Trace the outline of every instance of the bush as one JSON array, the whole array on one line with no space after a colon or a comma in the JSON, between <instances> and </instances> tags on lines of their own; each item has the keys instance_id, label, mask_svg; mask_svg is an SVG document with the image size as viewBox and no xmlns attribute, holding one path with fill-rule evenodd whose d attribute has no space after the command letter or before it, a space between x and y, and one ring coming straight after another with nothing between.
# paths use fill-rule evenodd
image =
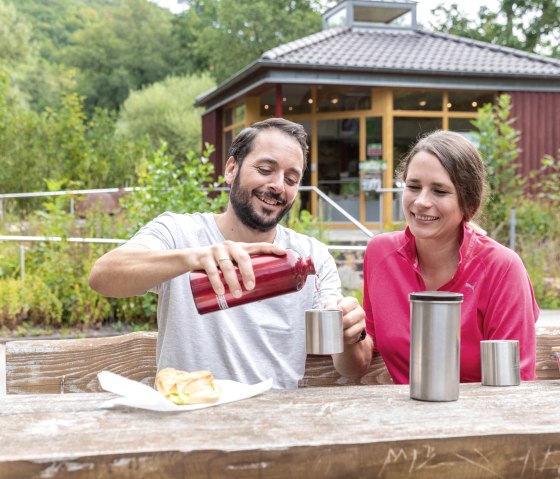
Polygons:
<instances>
[{"instance_id":1,"label":"bush","mask_svg":"<svg viewBox=\"0 0 560 479\"><path fill-rule=\"evenodd\" d=\"M516 208L516 249L525 264L533 285L537 302L541 308L560 308L560 223L557 218L560 207L560 161L549 156L543 158L541 168L531 173L529 178L521 178L519 171L520 165L516 162L519 152L518 144L519 132L512 127L509 96L501 95L495 105L486 105L479 110L479 118L472 123L479 129L480 151L486 163L491 188L489 200L484 208L482 224L492 237L505 245L509 245L509 221L511 208Z\"/></svg>"},{"instance_id":2,"label":"bush","mask_svg":"<svg viewBox=\"0 0 560 479\"><path fill-rule=\"evenodd\" d=\"M493 238L503 243L507 243L509 231L507 227L511 208L517 205L524 195L525 181L520 174L520 165L517 161L520 151L518 144L520 137L520 132L512 127L513 119L510 118L511 107L509 95L500 95L495 105L488 104L479 109L477 119L471 123L478 129L479 151L485 161L490 189L490 196L484 208L484 212L481 223Z\"/></svg>"},{"instance_id":3,"label":"bush","mask_svg":"<svg viewBox=\"0 0 560 479\"><path fill-rule=\"evenodd\" d=\"M68 237L128 238L141 226L164 211L173 211L185 213L197 211L221 211L228 196L215 190L220 183L213 181L214 167L208 160L211 147L201 157L190 152L179 166L162 145L161 149L148 156L139 169L139 190L125 196L122 200L123 212L110 217L99 204L86 211L83 219L69 213L69 196L52 196L43 201L43 209L30 216L28 229L36 236L59 237L63 240L33 243L25 251L25 288L19 277L18 249L16 244L9 244L9 254L0 256L0 286L2 290L0 297L0 327L17 328L37 324L77 328L96 328L107 322L132 325L136 328L154 327L156 320L157 298L154 294L121 299L104 298L89 287L88 278L93 262L114 245L67 242ZM61 190L69 180L47 180L49 191Z\"/></svg>"},{"instance_id":4,"label":"bush","mask_svg":"<svg viewBox=\"0 0 560 479\"><path fill-rule=\"evenodd\" d=\"M125 196L122 202L127 220L127 230L121 233L128 238L147 222L162 213L168 211L179 213L190 213L201 211L220 212L227 202L227 196L225 192L219 192L215 190L224 182L221 177L214 181L214 166L208 159L214 148L207 144L201 157L191 150L180 164L176 164L173 157L167 154L167 147L164 142L158 151L153 154L139 167L138 176L138 189Z\"/></svg>"},{"instance_id":5,"label":"bush","mask_svg":"<svg viewBox=\"0 0 560 479\"><path fill-rule=\"evenodd\" d=\"M120 136L127 138L136 138L147 136L150 140L154 149L158 149L161 139L167 143L170 155L178 159L182 158L191 150L198 149L200 145L202 108L192 108L198 95L213 88L215 84L208 75L193 75L181 77L169 77L162 81L143 88L142 90L131 92L121 108L117 125L117 131Z\"/></svg>"},{"instance_id":6,"label":"bush","mask_svg":"<svg viewBox=\"0 0 560 479\"><path fill-rule=\"evenodd\" d=\"M25 278L25 286L22 285L21 279L5 278L0 279L0 327L13 330L25 323L36 325L57 327L61 325L61 321L63 305L61 301L39 275L30 275Z\"/></svg>"}]
</instances>

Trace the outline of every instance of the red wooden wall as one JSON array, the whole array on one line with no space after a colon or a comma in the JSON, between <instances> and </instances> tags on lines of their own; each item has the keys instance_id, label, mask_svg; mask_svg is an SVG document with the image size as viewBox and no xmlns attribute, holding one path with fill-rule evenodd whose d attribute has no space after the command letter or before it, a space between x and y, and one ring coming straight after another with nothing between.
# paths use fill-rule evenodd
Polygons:
<instances>
[{"instance_id":1,"label":"red wooden wall","mask_svg":"<svg viewBox=\"0 0 560 479\"><path fill-rule=\"evenodd\" d=\"M512 126L521 131L521 137L519 145L522 151L519 158L523 174L528 174L529 171L540 167L540 160L547 154L557 157L560 146L560 93L536 92L509 92L512 102L512 116L515 120Z\"/></svg>"},{"instance_id":2,"label":"red wooden wall","mask_svg":"<svg viewBox=\"0 0 560 479\"><path fill-rule=\"evenodd\" d=\"M211 144L215 147L215 151L210 158L215 167L216 176L222 175L223 171L224 157L222 135L222 109L216 109L204 114L202 118L202 144L207 143Z\"/></svg>"}]
</instances>

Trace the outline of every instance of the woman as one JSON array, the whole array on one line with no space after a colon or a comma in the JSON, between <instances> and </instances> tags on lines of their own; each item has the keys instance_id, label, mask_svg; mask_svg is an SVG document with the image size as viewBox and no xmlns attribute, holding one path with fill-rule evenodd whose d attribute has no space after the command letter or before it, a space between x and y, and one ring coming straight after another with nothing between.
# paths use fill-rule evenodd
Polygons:
<instances>
[{"instance_id":1,"label":"woman","mask_svg":"<svg viewBox=\"0 0 560 479\"><path fill-rule=\"evenodd\" d=\"M446 131L436 131L420 140L402 161L398 175L405 185L402 204L407 225L406 230L378 235L369 242L364 259L364 305L368 333L373 339L374 349L380 352L395 383L409 383L410 332L410 306L407 295L412 292L438 290L462 293L464 298L461 308L461 382L481 382L480 341L491 339L519 339L521 380L535 380L536 343L535 325L539 312L528 275L520 258L516 253L488 237L470 223L482 204L486 191L485 167L479 153L471 143L459 134Z\"/></svg>"}]
</instances>

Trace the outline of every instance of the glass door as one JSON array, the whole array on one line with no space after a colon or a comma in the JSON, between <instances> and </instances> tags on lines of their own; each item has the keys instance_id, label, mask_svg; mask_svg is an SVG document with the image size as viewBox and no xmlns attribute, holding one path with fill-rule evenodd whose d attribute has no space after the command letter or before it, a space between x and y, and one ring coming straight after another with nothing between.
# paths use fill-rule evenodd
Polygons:
<instances>
[{"instance_id":1,"label":"glass door","mask_svg":"<svg viewBox=\"0 0 560 479\"><path fill-rule=\"evenodd\" d=\"M359 203L360 187L359 164L359 146L360 134L358 118L346 118L344 119L318 120L317 136L318 140L318 188L328 195L341 207L354 217L359 220ZM328 205L324 205L322 213L324 220L335 222L344 222L348 221L342 214Z\"/></svg>"}]
</instances>

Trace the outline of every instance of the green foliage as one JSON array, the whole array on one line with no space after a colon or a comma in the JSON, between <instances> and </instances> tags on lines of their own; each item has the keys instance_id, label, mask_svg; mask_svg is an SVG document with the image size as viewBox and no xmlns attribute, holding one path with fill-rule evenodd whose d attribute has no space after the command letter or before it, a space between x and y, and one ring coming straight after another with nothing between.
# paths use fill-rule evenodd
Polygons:
<instances>
[{"instance_id":1,"label":"green foliage","mask_svg":"<svg viewBox=\"0 0 560 479\"><path fill-rule=\"evenodd\" d=\"M516 249L522 258L531 278L539 307L547 309L560 309L560 223L557 218L560 202L548 202L540 200L535 201L530 198L522 201L517 207L516 244Z\"/></svg>"},{"instance_id":2,"label":"green foliage","mask_svg":"<svg viewBox=\"0 0 560 479\"><path fill-rule=\"evenodd\" d=\"M287 216L283 219L282 224L287 227L297 232L313 237L322 242L327 243L327 236L325 232L323 223L320 218L314 218L309 211L301 209L301 197L298 195L292 207Z\"/></svg>"},{"instance_id":3,"label":"green foliage","mask_svg":"<svg viewBox=\"0 0 560 479\"><path fill-rule=\"evenodd\" d=\"M557 215L560 210L560 151L556 158L548 155L541 160L541 167L530 174L530 181L529 196L523 199L517 210L517 223L516 228L519 239L517 243L517 250L524 259L535 288L535 293L541 308L560 309L560 222Z\"/></svg>"},{"instance_id":4,"label":"green foliage","mask_svg":"<svg viewBox=\"0 0 560 479\"><path fill-rule=\"evenodd\" d=\"M66 186L92 188L119 187L134 183L136 164L146 156L152 147L145 139L136 140L115 136L115 115L103 110L97 110L91 119L87 119L83 111L83 100L75 94L68 94L63 98L59 109L47 109L42 115L11 102L9 95L9 78L0 76L0 155L2 162L0 173L0 191L9 192L44 191L44 179L65 180L62 184Z\"/></svg>"},{"instance_id":5,"label":"green foliage","mask_svg":"<svg viewBox=\"0 0 560 479\"><path fill-rule=\"evenodd\" d=\"M191 150L199 150L201 142L201 124L200 117L203 109L192 107L197 96L213 87L214 83L207 74L201 76L169 77L160 82L131 93L125 102L120 112L117 127L117 132L127 138L139 138L145 135L149 137L153 147L157 149L162 140L168 144L168 152L176 158L182 158Z\"/></svg>"},{"instance_id":6,"label":"green foliage","mask_svg":"<svg viewBox=\"0 0 560 479\"><path fill-rule=\"evenodd\" d=\"M480 145L479 149L486 162L491 190L490 199L485 207L482 224L493 238L505 244L509 243L509 222L511 209L515 207L516 217L516 250L524 262L532 282L537 301L541 308L560 308L560 223L557 217L560 206L560 161L549 156L543 158L541 168L530 175L529 182L519 176L519 166L516 162L519 152L517 145L520 133L511 126L509 96L501 95L494 106L486 105L479 110L479 118L472 123L479 129Z\"/></svg>"},{"instance_id":7,"label":"green foliage","mask_svg":"<svg viewBox=\"0 0 560 479\"><path fill-rule=\"evenodd\" d=\"M72 34L69 44L61 54L61 60L66 64L79 69L78 92L86 98L86 110L91 113L96 106L116 111L126 98L131 90L137 90L143 86L156 82L175 72L175 64L179 55L172 33L171 21L173 16L169 11L160 8L145 0L121 0L105 12L98 12L97 18Z\"/></svg>"},{"instance_id":8,"label":"green foliage","mask_svg":"<svg viewBox=\"0 0 560 479\"><path fill-rule=\"evenodd\" d=\"M20 272L20 268L18 260L19 254L19 245L14 242L4 242L0 251L0 279L5 278L15 278Z\"/></svg>"},{"instance_id":9,"label":"green foliage","mask_svg":"<svg viewBox=\"0 0 560 479\"><path fill-rule=\"evenodd\" d=\"M485 207L482 225L489 232L491 236L505 243L507 239L510 210L523 198L525 185L525 181L519 172L520 164L516 162L520 151L518 147L520 132L512 127L513 120L510 116L511 107L509 95L500 95L495 105L488 104L479 109L477 119L473 121L473 125L478 129L479 151L485 161L490 185L490 198Z\"/></svg>"},{"instance_id":10,"label":"green foliage","mask_svg":"<svg viewBox=\"0 0 560 479\"><path fill-rule=\"evenodd\" d=\"M108 321L121 321L125 323L139 323L153 326L155 322L156 303L152 296L117 299L106 298L93 291L88 285L88 276L94 261L106 251L107 245L76 243L66 241L70 236L87 237L95 230L103 237L111 236L116 227L107 220L100 221L102 213L96 209L85 221L77 221L75 217L68 213L68 196L52 196L44 202L43 209L37 212L30 220L35 226L35 234L50 237L61 237L62 241L32 243L25 251L25 282L8 274L0 276L0 325L22 334L36 325L70 328L98 327ZM49 181L48 185L51 190L59 190L63 182ZM17 249L12 248L12 261L17 257Z\"/></svg>"},{"instance_id":11,"label":"green foliage","mask_svg":"<svg viewBox=\"0 0 560 479\"><path fill-rule=\"evenodd\" d=\"M316 10L318 3L310 0L276 0L272 2L265 0L187 0L188 9L174 20L174 35L179 41L183 56L179 60L184 71L195 71L208 70L218 84L261 56L266 51L277 46L321 30L321 16Z\"/></svg>"},{"instance_id":12,"label":"green foliage","mask_svg":"<svg viewBox=\"0 0 560 479\"><path fill-rule=\"evenodd\" d=\"M34 190L43 185L41 179L49 175L48 160L45 154L43 141L46 130L46 126L42 117L34 112L10 101L10 85L9 78L5 76L1 81L0 100L0 158L2 158L2 168L0 168L0 192L17 192Z\"/></svg>"},{"instance_id":13,"label":"green foliage","mask_svg":"<svg viewBox=\"0 0 560 479\"><path fill-rule=\"evenodd\" d=\"M137 329L154 327L156 320L157 298L153 295L120 299L111 299L100 296L89 287L88 280L89 272L96 259L113 246L69 242L65 240L71 237L116 237L125 230L127 237L146 222L164 211L190 212L195 211L218 211L226 204L227 194L214 191L219 184L213 181L214 169L208 158L213 149L208 145L202 158L190 152L179 165L167 152L164 144L160 149L147 157L139 173L139 189L122 200L127 214L112 219L98 207L87 212L84 220L78 220L69 211L69 196L49 196L44 202L41 210L37 211L29 220L34 225L34 235L59 238L63 241L38 242L27 248L25 256L26 279L24 289L20 280L13 277L19 272L12 256L11 262L0 257L0 268L5 262L7 271L0 275L0 283L3 293L0 297L0 327L4 326L24 332L39 320L44 308L45 325L79 328L99 326L108 321L131 325ZM49 190L57 191L70 182L64 179L46 181ZM37 298L28 298L28 288ZM12 248L11 255L17 255L17 248Z\"/></svg>"},{"instance_id":14,"label":"green foliage","mask_svg":"<svg viewBox=\"0 0 560 479\"><path fill-rule=\"evenodd\" d=\"M110 10L115 3L120 3L112 0L18 0L13 1L19 14L32 25L32 41L40 46L42 56L50 61L68 44L73 33L83 28L90 22L105 11Z\"/></svg>"},{"instance_id":15,"label":"green foliage","mask_svg":"<svg viewBox=\"0 0 560 479\"><path fill-rule=\"evenodd\" d=\"M353 290L343 291L343 295L353 297L357 299L361 306L363 303L363 288L361 289L357 289Z\"/></svg>"},{"instance_id":16,"label":"green foliage","mask_svg":"<svg viewBox=\"0 0 560 479\"><path fill-rule=\"evenodd\" d=\"M3 65L14 66L27 63L29 57L32 53L31 38L31 27L23 17L17 14L15 7L11 4L0 1L0 25L2 25L2 29L0 29L0 60Z\"/></svg>"},{"instance_id":17,"label":"green foliage","mask_svg":"<svg viewBox=\"0 0 560 479\"><path fill-rule=\"evenodd\" d=\"M495 44L560 58L560 47L558 43L558 38L560 34L560 5L557 0L501 0L498 10L492 10L482 5L477 16L469 16L461 10L458 3L454 3L448 6L441 5L432 10L437 19L429 25L434 30L483 41Z\"/></svg>"},{"instance_id":18,"label":"green foliage","mask_svg":"<svg viewBox=\"0 0 560 479\"><path fill-rule=\"evenodd\" d=\"M172 211L178 213L189 213L199 211L220 211L227 202L227 196L225 192L219 192L215 190L223 181L221 177L214 181L214 167L208 158L213 151L213 146L206 144L202 156L197 156L192 150L188 153L182 163L178 164L167 152L167 148L164 143L158 151L148 157L146 161L140 168L138 174L138 189L125 197L122 202L131 225L126 235L128 237L148 221L166 211Z\"/></svg>"},{"instance_id":19,"label":"green foliage","mask_svg":"<svg viewBox=\"0 0 560 479\"><path fill-rule=\"evenodd\" d=\"M552 157L551 155L547 155L542 159L540 168L531 172L530 176L532 191L535 196L550 204L556 205L560 206L560 149L556 158Z\"/></svg>"},{"instance_id":20,"label":"green foliage","mask_svg":"<svg viewBox=\"0 0 560 479\"><path fill-rule=\"evenodd\" d=\"M96 109L92 117L86 124L85 136L89 150L88 169L83 177L77 178L88 188L115 188L129 186L136 183L136 175L135 171L136 165L142 162L153 151L150 143L143 135L136 138L125 138L116 134L116 114L102 109Z\"/></svg>"},{"instance_id":21,"label":"green foliage","mask_svg":"<svg viewBox=\"0 0 560 479\"><path fill-rule=\"evenodd\" d=\"M60 325L60 321L62 309L62 303L40 276L28 275L26 279L25 287L23 287L21 279L9 278L0 278L0 327L5 327L13 330L24 322L32 324L45 326L49 325L56 326Z\"/></svg>"},{"instance_id":22,"label":"green foliage","mask_svg":"<svg viewBox=\"0 0 560 479\"><path fill-rule=\"evenodd\" d=\"M48 62L40 56L40 49L34 37L33 22L25 15L13 5L0 1L0 23L3 27L0 31L0 62L10 73L11 80L10 95L20 103L39 111L43 107L57 105L60 94L72 85L72 73L66 67Z\"/></svg>"}]
</instances>

